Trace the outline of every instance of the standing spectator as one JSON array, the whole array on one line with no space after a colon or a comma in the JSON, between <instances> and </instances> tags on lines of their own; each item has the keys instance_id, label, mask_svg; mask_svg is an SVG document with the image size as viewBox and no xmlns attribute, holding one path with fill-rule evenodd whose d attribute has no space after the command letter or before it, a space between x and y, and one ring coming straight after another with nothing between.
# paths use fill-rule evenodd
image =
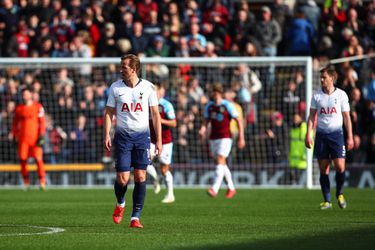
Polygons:
<instances>
[{"instance_id":1,"label":"standing spectator","mask_svg":"<svg viewBox=\"0 0 375 250\"><path fill-rule=\"evenodd\" d=\"M23 104L18 105L16 108L12 130L14 138L18 144L18 151L21 167L21 172L25 188L28 188L30 183L29 178L29 174L27 168L27 161L29 157L34 157L38 168L39 183L42 190L45 190L45 171L44 167L42 146L44 142L45 128L45 119L43 106L39 103L33 101L32 96L32 90L28 88L24 88L22 91Z\"/></svg>"},{"instance_id":2,"label":"standing spectator","mask_svg":"<svg viewBox=\"0 0 375 250\"><path fill-rule=\"evenodd\" d=\"M163 24L159 23L158 16L158 12L154 10L153 10L149 13L150 17L150 23L144 25L143 31L146 36L150 38L152 38L156 36L157 35L161 35L162 31L162 25Z\"/></svg>"},{"instance_id":3,"label":"standing spectator","mask_svg":"<svg viewBox=\"0 0 375 250\"><path fill-rule=\"evenodd\" d=\"M313 143L312 140L312 131L315 123L317 124L314 148L314 153L318 161L320 169L320 183L324 200L320 205L320 209L328 209L332 208L330 193L330 181L329 179L330 163L332 159L336 170L336 197L340 208L344 209L347 205L343 193L343 188L345 180L345 160L346 150L351 150L353 146L352 126L350 116L350 109L348 97L345 92L335 87L334 84L337 78L337 74L333 66L330 65L320 70L320 80L322 88L313 94L311 105L305 142L306 148L311 148ZM347 133L346 144L347 148L345 149L345 145L343 129L344 124Z\"/></svg>"},{"instance_id":4,"label":"standing spectator","mask_svg":"<svg viewBox=\"0 0 375 250\"><path fill-rule=\"evenodd\" d=\"M18 25L18 32L15 34L16 40L18 47L18 57L28 57L28 52L30 40L30 38L28 35L28 29L27 24L23 21L21 21Z\"/></svg>"},{"instance_id":5,"label":"standing spectator","mask_svg":"<svg viewBox=\"0 0 375 250\"><path fill-rule=\"evenodd\" d=\"M306 0L305 2L299 5L298 6L297 8L303 12L307 20L310 22L314 29L314 32L317 33L319 32L319 24L321 17L321 11L315 0Z\"/></svg>"},{"instance_id":6,"label":"standing spectator","mask_svg":"<svg viewBox=\"0 0 375 250\"><path fill-rule=\"evenodd\" d=\"M133 13L129 11L128 11L124 13L121 18L120 21L115 23L116 26L115 29L116 30L115 37L120 39L123 38L130 38L133 32L134 18Z\"/></svg>"},{"instance_id":7,"label":"standing spectator","mask_svg":"<svg viewBox=\"0 0 375 250\"><path fill-rule=\"evenodd\" d=\"M341 0L326 0L324 5L323 14L323 19L330 19L334 20L335 24L336 25L341 28L345 22L347 17L346 18L346 13L343 5L343 1Z\"/></svg>"},{"instance_id":8,"label":"standing spectator","mask_svg":"<svg viewBox=\"0 0 375 250\"><path fill-rule=\"evenodd\" d=\"M57 164L55 163L61 162L60 157L62 151L63 151L62 147L64 147L64 143L67 139L67 135L65 131L63 131L61 127L56 127L54 126L54 122L51 116L46 114L45 118L46 122L45 142L43 146L43 152L44 158L46 163Z\"/></svg>"},{"instance_id":9,"label":"standing spectator","mask_svg":"<svg viewBox=\"0 0 375 250\"><path fill-rule=\"evenodd\" d=\"M314 29L312 25L306 20L303 11L298 10L293 19L289 28L287 37L288 45L288 55L293 56L311 56L313 52L315 35Z\"/></svg>"},{"instance_id":10,"label":"standing spectator","mask_svg":"<svg viewBox=\"0 0 375 250\"><path fill-rule=\"evenodd\" d=\"M265 56L277 56L277 45L281 40L282 36L281 29L279 25L276 21L272 19L272 14L270 8L264 5L261 9L262 13L262 17L260 21L256 25L256 36L260 43L264 52Z\"/></svg>"},{"instance_id":11,"label":"standing spectator","mask_svg":"<svg viewBox=\"0 0 375 250\"><path fill-rule=\"evenodd\" d=\"M299 114L295 113L293 116L293 122L292 126L290 130L290 148L288 157L289 163L291 170L291 180L293 185L298 183L302 184L300 179L305 171L307 166L306 159L306 149L304 146L304 142L307 130L307 124Z\"/></svg>"},{"instance_id":12,"label":"standing spectator","mask_svg":"<svg viewBox=\"0 0 375 250\"><path fill-rule=\"evenodd\" d=\"M151 82L139 78L138 74L140 70L140 61L138 57L134 55L129 54L121 57L121 69L122 79L113 83L110 88L110 92L104 116L104 145L106 150L110 151L112 145L110 135L110 131L113 117L116 112L117 119L117 127L114 140L116 147L116 180L114 186L117 202L113 215L113 220L117 225L121 222L123 215L125 204L125 195L130 175L131 166L134 166L134 175L133 206L130 227L135 228L144 228L139 219L143 208L146 191L146 169L150 162L149 153L150 142L149 123L149 114L151 113L156 136L155 151L156 157L162 153L162 143L161 124L157 97L155 89Z\"/></svg>"},{"instance_id":13,"label":"standing spectator","mask_svg":"<svg viewBox=\"0 0 375 250\"><path fill-rule=\"evenodd\" d=\"M266 135L268 146L267 144L268 154L268 158L270 163L274 163L282 165L286 165L288 161L289 141L289 135L288 126L284 122L284 116L281 112L277 111L271 115L271 127L266 130Z\"/></svg>"},{"instance_id":14,"label":"standing spectator","mask_svg":"<svg viewBox=\"0 0 375 250\"><path fill-rule=\"evenodd\" d=\"M213 85L211 94L212 100L205 107L204 116L204 120L198 134L204 139L206 138L207 128L210 123L211 125L211 131L209 139L211 153L215 161L216 167L215 178L214 183L208 191L208 193L212 198L216 197L224 177L228 186L226 198L232 198L236 192L233 182L231 173L227 165L226 159L229 155L232 145L232 139L230 129L230 120L232 119L236 120L239 129L238 148L241 149L245 147L244 130L242 122L238 117L238 115L232 103L223 99L223 89L222 85L217 83Z\"/></svg>"}]
</instances>

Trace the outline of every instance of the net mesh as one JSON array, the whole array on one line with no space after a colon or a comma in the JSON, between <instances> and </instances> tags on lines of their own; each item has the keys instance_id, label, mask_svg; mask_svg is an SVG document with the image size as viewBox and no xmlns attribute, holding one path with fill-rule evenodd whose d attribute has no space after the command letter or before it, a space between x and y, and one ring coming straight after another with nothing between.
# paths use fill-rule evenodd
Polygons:
<instances>
[{"instance_id":1,"label":"net mesh","mask_svg":"<svg viewBox=\"0 0 375 250\"><path fill-rule=\"evenodd\" d=\"M141 77L155 83L162 82L166 87L166 98L174 104L178 125L173 131L174 142L173 165L176 186L185 186L208 185L214 174L214 163L210 155L208 142L200 139L198 132L201 125L204 107L209 99L210 85L218 82L224 85L226 98L234 101L241 107L245 129L246 148L238 151L236 144L236 126L232 128L234 143L228 161L237 186L262 185L289 185L293 184L306 185L306 175L303 171L291 170L288 157L291 143L290 132L293 125L293 118L297 113L304 121L306 113L306 78L307 62L302 60L288 61L276 60L245 61L210 59L203 61L184 61L168 62L167 60L142 62ZM114 175L112 154L103 151L103 114L110 84L119 78L119 60L101 62L93 60L91 62L51 63L44 62L28 63L3 63L0 68L0 93L1 97L0 142L0 184L16 185L21 183L17 173L3 167L18 163L16 146L10 135L15 106L21 102L20 89L24 86L30 86L35 90L34 99L39 101L45 107L47 124L46 142L44 146L44 159L46 164L70 164L72 171L49 171L47 180L50 185L111 185ZM98 171L78 171L74 165L104 163L103 169ZM37 177L31 174L32 180Z\"/></svg>"}]
</instances>

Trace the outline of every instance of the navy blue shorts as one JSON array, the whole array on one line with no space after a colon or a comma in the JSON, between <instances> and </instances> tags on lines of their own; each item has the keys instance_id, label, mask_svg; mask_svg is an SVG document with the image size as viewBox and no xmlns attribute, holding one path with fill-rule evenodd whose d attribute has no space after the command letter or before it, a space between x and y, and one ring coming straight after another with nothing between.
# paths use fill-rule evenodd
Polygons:
<instances>
[{"instance_id":1,"label":"navy blue shorts","mask_svg":"<svg viewBox=\"0 0 375 250\"><path fill-rule=\"evenodd\" d=\"M150 143L149 138L137 142L133 142L128 138L124 138L124 136L116 132L114 140L115 152L115 160L116 158L115 167L117 172L125 172L130 171L132 166L135 170L136 169L146 170L148 165L151 163L150 152Z\"/></svg>"},{"instance_id":2,"label":"navy blue shorts","mask_svg":"<svg viewBox=\"0 0 375 250\"><path fill-rule=\"evenodd\" d=\"M330 159L345 158L346 154L346 151L343 131L339 131L335 132L326 134L317 132L316 135L314 149L314 154L317 159Z\"/></svg>"}]
</instances>

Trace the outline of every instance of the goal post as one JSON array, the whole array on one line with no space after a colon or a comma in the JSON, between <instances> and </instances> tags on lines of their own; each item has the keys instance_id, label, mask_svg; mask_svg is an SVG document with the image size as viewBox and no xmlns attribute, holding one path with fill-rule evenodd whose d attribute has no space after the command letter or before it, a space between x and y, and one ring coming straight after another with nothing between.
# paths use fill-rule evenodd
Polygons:
<instances>
[{"instance_id":1,"label":"goal post","mask_svg":"<svg viewBox=\"0 0 375 250\"><path fill-rule=\"evenodd\" d=\"M237 150L235 142L228 161L237 187L301 187L310 188L314 187L312 150L306 150L306 169L295 174L289 163L290 131L294 114L298 113L305 120L308 114L312 91L313 73L311 57L234 57L202 58L155 58L141 58L141 77L155 83L162 82L167 88L166 97L174 104L178 125L173 132L174 140L173 163L172 167L177 187L205 187L209 185L214 175L214 164L207 146L207 141L201 141L197 133L201 123L204 106L208 100L210 86L217 82L222 83L229 97L233 92L244 114L246 145L245 150ZM50 185L60 186L85 185L99 185L110 186L114 178L113 157L103 150L102 141L103 112L109 84L120 77L119 72L120 58L0 58L0 84L9 87L9 92L0 92L1 97L0 110L2 117L0 121L0 185L18 185L20 181L16 171L7 171L10 165L18 166L15 145L9 140L10 124L15 105L20 101L20 96L11 92L23 85L31 85L39 92L36 96L44 106L50 123L49 139L44 147L46 164L51 166L47 178ZM82 164L96 165L103 164L103 169L76 169ZM283 118L283 128L275 128L279 116ZM65 164L63 168L53 168L59 164Z\"/></svg>"}]
</instances>

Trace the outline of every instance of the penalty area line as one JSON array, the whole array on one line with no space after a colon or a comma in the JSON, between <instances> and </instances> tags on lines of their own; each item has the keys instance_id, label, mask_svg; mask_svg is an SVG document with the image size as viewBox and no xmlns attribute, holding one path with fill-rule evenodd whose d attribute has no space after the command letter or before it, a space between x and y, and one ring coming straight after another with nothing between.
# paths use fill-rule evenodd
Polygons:
<instances>
[{"instance_id":1,"label":"penalty area line","mask_svg":"<svg viewBox=\"0 0 375 250\"><path fill-rule=\"evenodd\" d=\"M5 236L21 236L40 235L51 234L64 232L65 230L66 229L55 227L48 227L42 226L28 225L2 224L0 224L0 228L5 227L13 228L22 227L26 228L43 229L47 231L39 232L21 233L6 233L4 234L0 232L0 237Z\"/></svg>"}]
</instances>

